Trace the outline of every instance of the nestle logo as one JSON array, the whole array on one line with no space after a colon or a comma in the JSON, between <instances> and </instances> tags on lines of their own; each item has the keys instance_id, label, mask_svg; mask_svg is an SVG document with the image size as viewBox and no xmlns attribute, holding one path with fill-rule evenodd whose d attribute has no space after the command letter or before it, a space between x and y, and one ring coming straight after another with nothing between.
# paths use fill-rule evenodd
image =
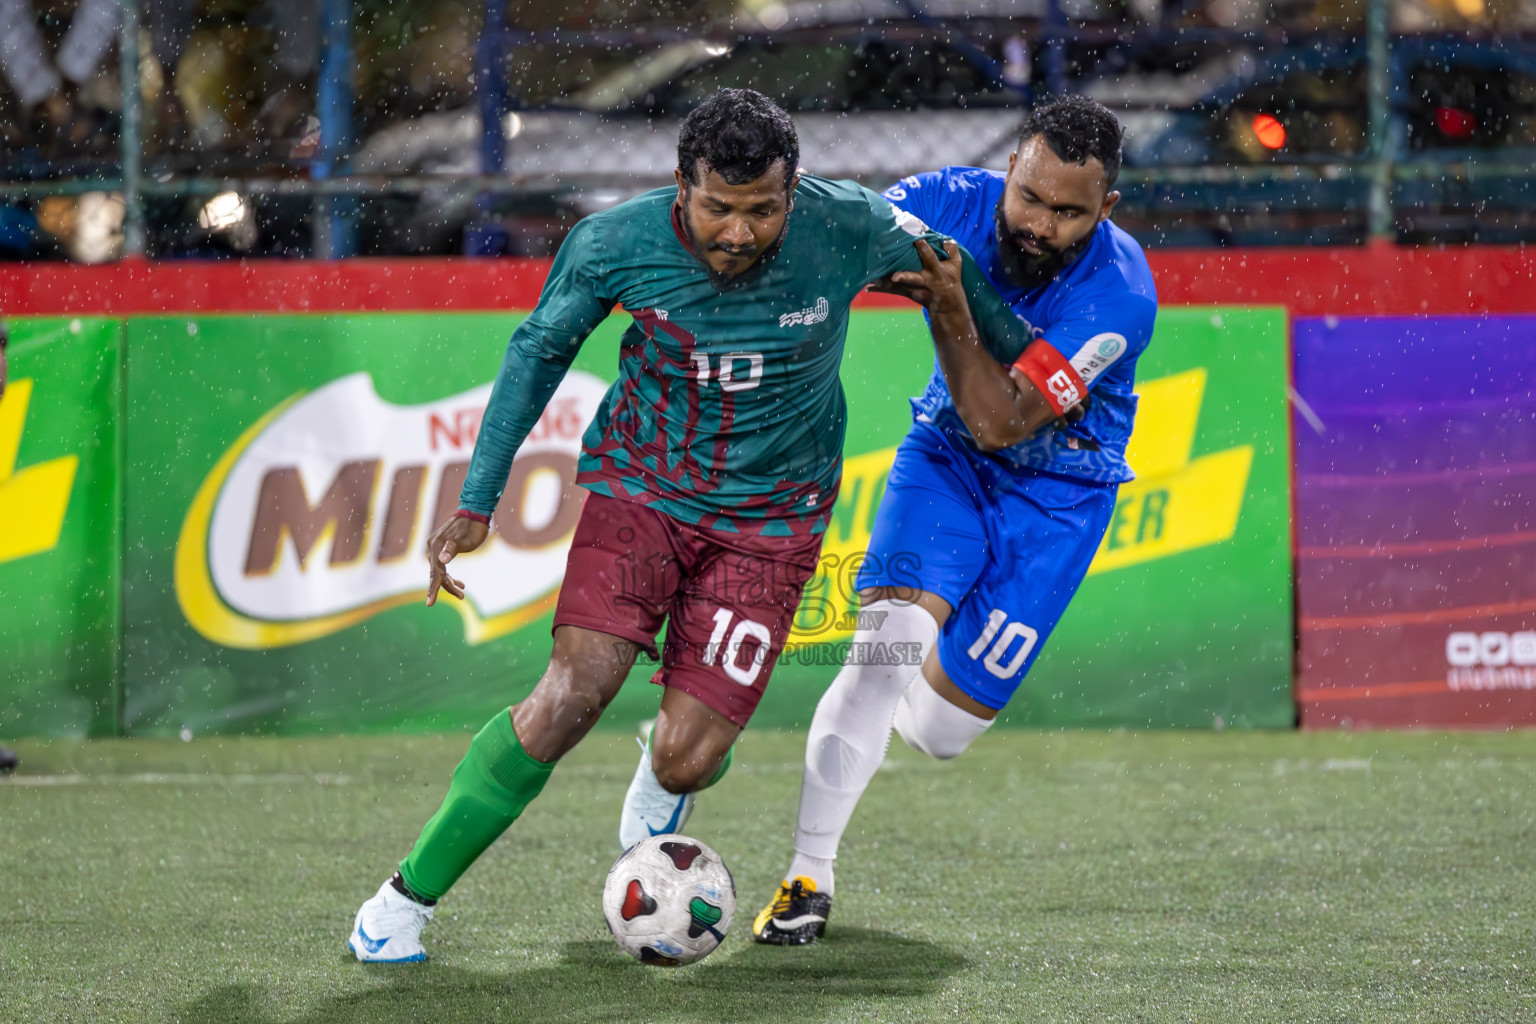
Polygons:
<instances>
[{"instance_id":1,"label":"nestle logo","mask_svg":"<svg viewBox=\"0 0 1536 1024\"><path fill-rule=\"evenodd\" d=\"M472 448L477 438L484 408L477 407L456 410L448 414L431 413L428 420L429 442L430 450L437 451L441 445L456 449Z\"/></svg>"},{"instance_id":2,"label":"nestle logo","mask_svg":"<svg viewBox=\"0 0 1536 1024\"><path fill-rule=\"evenodd\" d=\"M300 642L344 628L421 592L425 537L456 508L492 385L420 404L403 406L380 397L367 373L342 377L275 411L260 430L241 439L201 485L179 545L178 598L192 626L223 645L265 648ZM581 492L574 487L581 435L608 390L603 380L574 370L565 379L514 458L491 527L495 541L470 555L462 568L473 575L473 598L466 603L466 635L476 643L514 629L560 584L567 541L581 507Z\"/></svg>"}]
</instances>

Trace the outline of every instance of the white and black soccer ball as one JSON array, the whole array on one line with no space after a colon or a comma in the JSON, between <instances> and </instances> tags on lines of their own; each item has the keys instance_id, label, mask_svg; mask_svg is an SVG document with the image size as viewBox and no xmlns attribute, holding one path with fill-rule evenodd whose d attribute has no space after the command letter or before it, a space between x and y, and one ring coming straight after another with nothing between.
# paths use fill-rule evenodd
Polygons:
<instances>
[{"instance_id":1,"label":"white and black soccer ball","mask_svg":"<svg viewBox=\"0 0 1536 1024\"><path fill-rule=\"evenodd\" d=\"M664 834L642 840L621 856L611 868L604 887L603 906L608 925L619 947L643 963L659 966L681 966L699 961L719 946L730 926L736 906L734 880L721 858L709 846L684 835Z\"/></svg>"}]
</instances>

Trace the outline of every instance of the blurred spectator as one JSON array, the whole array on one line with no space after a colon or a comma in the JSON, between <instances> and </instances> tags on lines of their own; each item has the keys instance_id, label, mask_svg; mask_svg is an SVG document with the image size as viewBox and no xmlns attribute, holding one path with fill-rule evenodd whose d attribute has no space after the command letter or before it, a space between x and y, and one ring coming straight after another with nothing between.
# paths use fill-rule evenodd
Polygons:
<instances>
[{"instance_id":1,"label":"blurred spectator","mask_svg":"<svg viewBox=\"0 0 1536 1024\"><path fill-rule=\"evenodd\" d=\"M319 0L266 0L241 18L217 20L194 27L195 0L157 0L164 9L156 45L164 50L163 64L174 71L174 94L182 108L194 146L207 149L250 141L269 141L279 150L301 137L314 104L309 94L318 63L320 36Z\"/></svg>"},{"instance_id":2,"label":"blurred spectator","mask_svg":"<svg viewBox=\"0 0 1536 1024\"><path fill-rule=\"evenodd\" d=\"M140 0L149 49L140 67L149 138L163 150L210 149L268 140L291 143L304 134L313 105L308 93L318 65L320 27L319 0ZM55 56L50 57L38 16L54 14L47 0L0 0L0 69L27 121L36 121L33 137L61 156L110 147L100 130L101 112L82 100L82 87L97 76L121 29L119 0L79 0ZM117 90L114 86L103 105L116 108Z\"/></svg>"},{"instance_id":3,"label":"blurred spectator","mask_svg":"<svg viewBox=\"0 0 1536 1024\"><path fill-rule=\"evenodd\" d=\"M77 89L95 76L118 31L118 0L80 0L56 55L50 59L31 0L0 0L0 69L26 113L39 117L45 140L63 152L76 152L90 143L96 131L65 88L67 82Z\"/></svg>"},{"instance_id":4,"label":"blurred spectator","mask_svg":"<svg viewBox=\"0 0 1536 1024\"><path fill-rule=\"evenodd\" d=\"M480 11L458 0L362 0L355 9L353 42L356 53L357 127L359 139L404 119L472 104L474 55L479 35ZM516 59L508 69L513 95L525 95ZM567 47L565 57L575 57Z\"/></svg>"},{"instance_id":5,"label":"blurred spectator","mask_svg":"<svg viewBox=\"0 0 1536 1024\"><path fill-rule=\"evenodd\" d=\"M43 229L34 210L18 203L0 204L0 259L11 260L25 260L60 257L62 251L56 239Z\"/></svg>"}]
</instances>

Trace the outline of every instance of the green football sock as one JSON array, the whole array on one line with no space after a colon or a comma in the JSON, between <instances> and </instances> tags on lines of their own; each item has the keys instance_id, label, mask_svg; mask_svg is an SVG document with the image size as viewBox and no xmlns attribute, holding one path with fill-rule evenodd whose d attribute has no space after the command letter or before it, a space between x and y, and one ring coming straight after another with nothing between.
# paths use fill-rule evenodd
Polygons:
<instances>
[{"instance_id":1,"label":"green football sock","mask_svg":"<svg viewBox=\"0 0 1536 1024\"><path fill-rule=\"evenodd\" d=\"M718 783L726 774L733 762L734 756L734 744L727 752L720 766L714 774L705 784L701 789L707 789Z\"/></svg>"},{"instance_id":2,"label":"green football sock","mask_svg":"<svg viewBox=\"0 0 1536 1024\"><path fill-rule=\"evenodd\" d=\"M526 753L515 734L509 709L501 711L477 734L453 774L449 791L438 811L424 827L412 851L400 864L401 877L412 893L424 899L435 900L441 897L469 867L518 817L543 788L555 764L538 761Z\"/></svg>"}]
</instances>

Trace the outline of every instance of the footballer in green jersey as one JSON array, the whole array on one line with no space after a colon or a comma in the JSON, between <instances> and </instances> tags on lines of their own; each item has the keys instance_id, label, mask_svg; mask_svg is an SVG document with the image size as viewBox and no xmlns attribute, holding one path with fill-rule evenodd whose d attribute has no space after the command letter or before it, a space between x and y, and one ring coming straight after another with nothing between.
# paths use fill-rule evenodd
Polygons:
<instances>
[{"instance_id":1,"label":"footballer in green jersey","mask_svg":"<svg viewBox=\"0 0 1536 1024\"><path fill-rule=\"evenodd\" d=\"M702 263L695 251L697 235L674 188L656 190L579 222L560 249L536 311L515 331L486 413L461 497L462 508L488 516L496 505L514 453L570 365L583 339L617 307L634 318L621 343L618 378L585 436L577 481L596 494L642 502L683 522L719 530L782 536L822 532L837 491L846 409L838 377L852 299L872 281L921 266L913 241L925 236L938 248L943 240L881 196L857 185L800 174L791 181L791 200L780 231L748 267L730 276ZM984 332L1027 339L1027 331L994 294L994 302L976 313Z\"/></svg>"},{"instance_id":2,"label":"footballer in green jersey","mask_svg":"<svg viewBox=\"0 0 1536 1024\"><path fill-rule=\"evenodd\" d=\"M797 137L787 113L751 90L722 90L690 113L680 130L677 187L650 193L581 221L561 248L536 309L515 331L484 415L457 512L428 539L429 605L441 589L462 598L464 586L447 573L449 560L482 544L515 455L586 338L617 307L633 317L620 346L619 376L585 435L577 480L589 491L574 536L558 603L550 664L529 697L496 715L474 739L441 805L394 876L359 910L348 945L360 961L425 960L419 936L435 902L541 791L555 763L584 736L665 625L668 631L656 680L665 686L656 725L626 800L620 845L682 828L696 793L724 774L732 744L762 696L816 558L838 485L846 409L838 375L852 298L872 282L923 267L914 242L943 239L872 191L799 173ZM1002 362L1016 359L1031 337L965 254L960 255L974 328Z\"/></svg>"}]
</instances>

